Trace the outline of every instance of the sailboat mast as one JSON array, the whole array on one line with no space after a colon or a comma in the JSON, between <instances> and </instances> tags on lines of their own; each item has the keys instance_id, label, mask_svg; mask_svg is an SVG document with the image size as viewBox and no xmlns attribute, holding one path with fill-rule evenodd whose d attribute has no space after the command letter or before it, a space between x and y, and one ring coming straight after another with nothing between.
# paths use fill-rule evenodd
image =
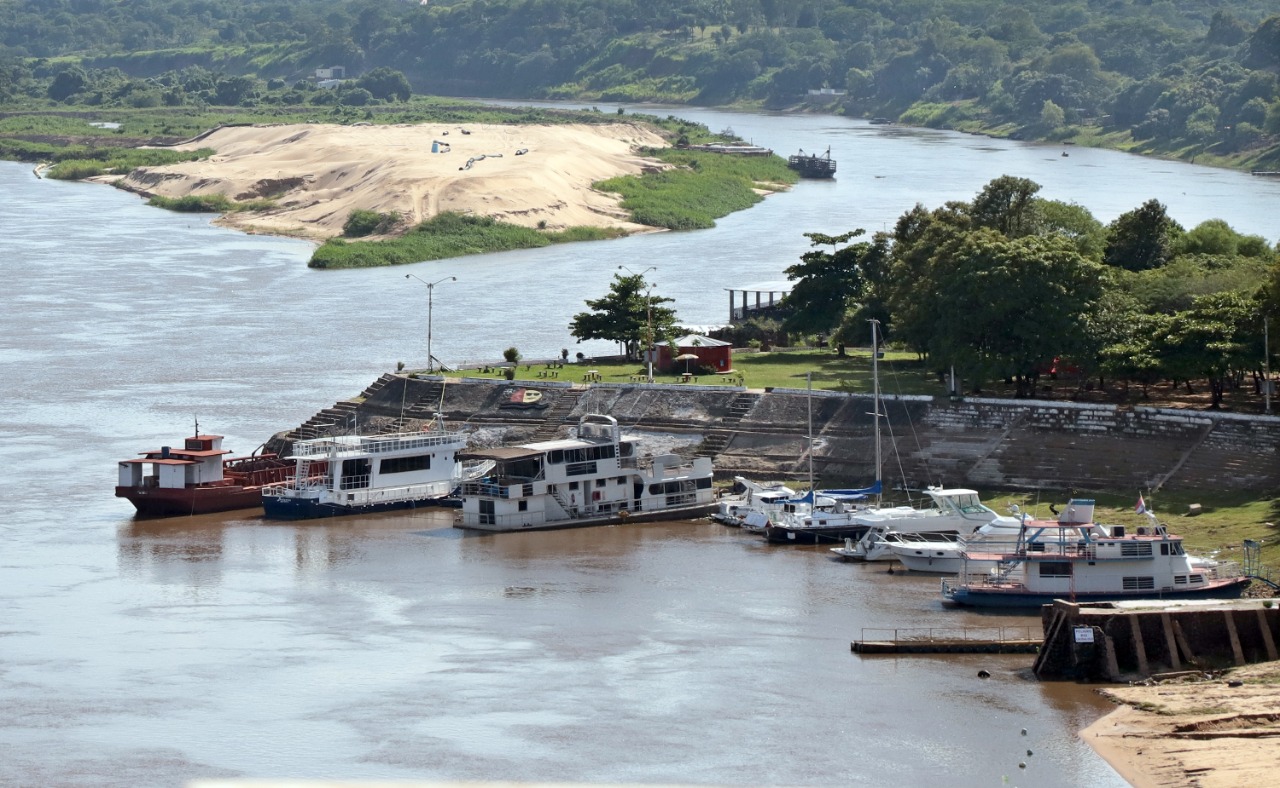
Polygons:
<instances>
[{"instance_id":1,"label":"sailboat mast","mask_svg":"<svg viewBox=\"0 0 1280 788\"><path fill-rule=\"evenodd\" d=\"M815 488L814 483L813 458L813 444L812 389L811 372L806 372L807 396L807 413L808 465L809 489L812 494ZM814 493L815 497L814 502L816 505L816 493Z\"/></svg>"},{"instance_id":2,"label":"sailboat mast","mask_svg":"<svg viewBox=\"0 0 1280 788\"><path fill-rule=\"evenodd\" d=\"M879 321L871 318L872 346L873 396L874 418L875 478L877 490L877 504L882 500L881 486L882 478L882 452L880 426L881 398L878 371L878 333Z\"/></svg>"}]
</instances>

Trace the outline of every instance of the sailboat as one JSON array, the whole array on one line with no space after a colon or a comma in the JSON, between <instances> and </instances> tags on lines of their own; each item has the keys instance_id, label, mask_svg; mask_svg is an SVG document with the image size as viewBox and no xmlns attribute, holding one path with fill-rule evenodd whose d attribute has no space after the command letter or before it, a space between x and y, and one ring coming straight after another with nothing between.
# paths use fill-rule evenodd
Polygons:
<instances>
[{"instance_id":1,"label":"sailboat","mask_svg":"<svg viewBox=\"0 0 1280 788\"><path fill-rule=\"evenodd\" d=\"M781 513L771 519L764 531L769 542L791 544L819 544L842 543L847 539L861 539L872 525L860 517L872 511L881 519L910 516L915 510L909 506L881 508L882 482L882 448L880 430L881 400L878 373L879 339L879 320L869 320L872 331L872 350L875 459L875 481L870 487L848 490L815 490L813 478L813 430L811 401L808 416L809 464L810 490L799 500L809 503L807 507ZM833 501L829 506L820 503L824 497ZM812 387L810 377L808 384L811 393ZM875 504L868 503L874 496Z\"/></svg>"}]
</instances>

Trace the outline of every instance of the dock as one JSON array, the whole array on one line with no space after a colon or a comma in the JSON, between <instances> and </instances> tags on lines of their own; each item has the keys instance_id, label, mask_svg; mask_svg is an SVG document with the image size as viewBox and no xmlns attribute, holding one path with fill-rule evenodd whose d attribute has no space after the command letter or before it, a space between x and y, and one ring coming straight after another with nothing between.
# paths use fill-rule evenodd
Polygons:
<instances>
[{"instance_id":1,"label":"dock","mask_svg":"<svg viewBox=\"0 0 1280 788\"><path fill-rule=\"evenodd\" d=\"M860 639L851 642L851 652L861 654L889 654L1036 653L1043 640L1031 627L954 627L950 628L899 628L887 629L863 628Z\"/></svg>"}]
</instances>

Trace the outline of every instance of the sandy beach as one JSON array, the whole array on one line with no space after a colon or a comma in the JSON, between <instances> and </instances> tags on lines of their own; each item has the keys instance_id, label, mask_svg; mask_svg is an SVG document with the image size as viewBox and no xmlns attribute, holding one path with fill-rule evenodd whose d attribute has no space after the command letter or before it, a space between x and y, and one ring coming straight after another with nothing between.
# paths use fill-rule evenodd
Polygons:
<instances>
[{"instance_id":1,"label":"sandy beach","mask_svg":"<svg viewBox=\"0 0 1280 788\"><path fill-rule=\"evenodd\" d=\"M410 225L446 211L488 216L510 223L556 230L574 226L618 227L631 232L654 229L628 222L617 197L591 188L599 180L665 165L638 155L640 146L665 146L665 139L647 127L625 122L596 125L442 125L347 126L312 124L221 128L178 149L213 148L217 154L204 161L138 169L120 184L140 194L179 197L195 194L222 194L236 201L273 199L279 208L264 212L235 212L221 218L220 223L242 230L322 240L338 235L352 210L398 211Z\"/></svg>"},{"instance_id":2,"label":"sandy beach","mask_svg":"<svg viewBox=\"0 0 1280 788\"><path fill-rule=\"evenodd\" d=\"M1100 693L1123 706L1082 731L1081 736L1129 782L1139 788L1158 786L1201 786L1205 788L1274 785L1280 772L1280 661L1241 667L1219 678L1181 683L1169 681L1147 686L1109 687Z\"/></svg>"}]
</instances>

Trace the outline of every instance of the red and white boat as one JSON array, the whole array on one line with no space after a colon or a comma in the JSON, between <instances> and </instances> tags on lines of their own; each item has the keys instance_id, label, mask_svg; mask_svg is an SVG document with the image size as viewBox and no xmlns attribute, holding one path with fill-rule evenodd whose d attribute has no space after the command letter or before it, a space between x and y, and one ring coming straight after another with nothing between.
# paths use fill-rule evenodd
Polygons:
<instances>
[{"instance_id":1,"label":"red and white boat","mask_svg":"<svg viewBox=\"0 0 1280 788\"><path fill-rule=\"evenodd\" d=\"M232 452L222 448L223 436L200 434L197 422L194 436L186 438L182 449L165 446L157 450L143 452L139 458L121 461L115 495L129 500L143 516L191 515L257 507L261 507L261 490L264 485L288 480L294 472L294 464L279 458L274 454L258 454L246 457L226 457Z\"/></svg>"}]
</instances>

